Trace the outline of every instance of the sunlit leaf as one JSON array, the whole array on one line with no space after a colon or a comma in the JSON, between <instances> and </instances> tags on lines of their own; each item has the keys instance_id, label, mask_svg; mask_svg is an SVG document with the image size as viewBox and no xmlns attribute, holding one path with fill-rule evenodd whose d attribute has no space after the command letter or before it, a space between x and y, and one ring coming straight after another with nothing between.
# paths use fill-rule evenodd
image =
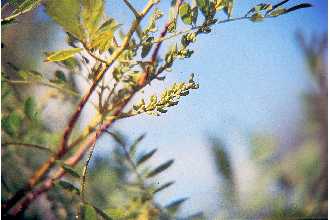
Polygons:
<instances>
[{"instance_id":1,"label":"sunlit leaf","mask_svg":"<svg viewBox=\"0 0 330 220\"><path fill-rule=\"evenodd\" d=\"M82 40L84 35L84 34L81 28L80 21L80 0L49 0L45 2L45 4L46 10L48 15L49 15L67 32L69 32L78 39Z\"/></svg>"},{"instance_id":2,"label":"sunlit leaf","mask_svg":"<svg viewBox=\"0 0 330 220\"><path fill-rule=\"evenodd\" d=\"M263 16L261 13L256 13L252 15L250 19L251 21L256 22L262 21L264 17Z\"/></svg>"},{"instance_id":3,"label":"sunlit leaf","mask_svg":"<svg viewBox=\"0 0 330 220\"><path fill-rule=\"evenodd\" d=\"M82 50L81 48L71 48L73 49L69 49L52 52L49 52L47 58L46 57L45 62L49 62L62 61L74 56L76 54Z\"/></svg>"},{"instance_id":4,"label":"sunlit leaf","mask_svg":"<svg viewBox=\"0 0 330 220\"><path fill-rule=\"evenodd\" d=\"M91 48L94 48L99 50L102 52L106 51L107 50L112 46L113 42L114 32L121 26L113 19L111 18L109 19L101 25L101 27L97 30L95 34L91 40Z\"/></svg>"},{"instance_id":5,"label":"sunlit leaf","mask_svg":"<svg viewBox=\"0 0 330 220\"><path fill-rule=\"evenodd\" d=\"M192 24L191 9L190 5L186 2L182 4L179 9L179 14L181 18L184 23L189 25Z\"/></svg>"},{"instance_id":6,"label":"sunlit leaf","mask_svg":"<svg viewBox=\"0 0 330 220\"><path fill-rule=\"evenodd\" d=\"M98 26L99 23L102 18L104 11L104 0L82 0L82 7L81 12L82 24L86 29L88 33L88 36L92 36L95 32L97 30Z\"/></svg>"}]
</instances>

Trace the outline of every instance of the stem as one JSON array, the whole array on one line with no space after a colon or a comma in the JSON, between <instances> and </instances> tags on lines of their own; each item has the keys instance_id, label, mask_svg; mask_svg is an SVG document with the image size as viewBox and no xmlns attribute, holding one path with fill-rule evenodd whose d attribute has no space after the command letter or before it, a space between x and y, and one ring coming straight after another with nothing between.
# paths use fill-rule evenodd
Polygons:
<instances>
[{"instance_id":1,"label":"stem","mask_svg":"<svg viewBox=\"0 0 330 220\"><path fill-rule=\"evenodd\" d=\"M13 84L31 84L38 83L49 87L54 88L69 94L75 96L80 97L80 94L73 91L69 89L67 89L52 83L43 81L37 81L19 80L13 80L3 79L3 81Z\"/></svg>"},{"instance_id":2,"label":"stem","mask_svg":"<svg viewBox=\"0 0 330 220\"><path fill-rule=\"evenodd\" d=\"M24 143L12 142L9 142L1 144L1 146L15 145L27 147L30 147L46 151L51 153L52 151L52 150L44 146L35 144Z\"/></svg>"},{"instance_id":3,"label":"stem","mask_svg":"<svg viewBox=\"0 0 330 220\"><path fill-rule=\"evenodd\" d=\"M144 181L140 174L138 172L137 167L130 155L128 151L126 146L123 144L117 141L123 150L124 151L124 155L129 163L133 172L134 172L138 180L140 185L142 186L140 187L144 187ZM107 130L104 131L113 137L116 136L113 133Z\"/></svg>"},{"instance_id":4,"label":"stem","mask_svg":"<svg viewBox=\"0 0 330 220\"><path fill-rule=\"evenodd\" d=\"M140 15L136 10L131 4L128 0L123 0L124 2L133 13L134 14L137 19Z\"/></svg>"},{"instance_id":5,"label":"stem","mask_svg":"<svg viewBox=\"0 0 330 220\"><path fill-rule=\"evenodd\" d=\"M144 17L156 3L154 0L149 0L147 4L143 10L140 14L140 17L135 19L132 24L130 29L126 35L120 48L116 49L107 62L107 65L103 68L96 72L96 78L94 82L87 93L83 98L79 104L76 111L70 119L68 125L65 130L60 145L59 150L52 156L42 165L38 169L32 176L29 180L25 187L20 190L8 201L2 206L4 213L13 208L12 212L15 216L20 212L24 211L34 199L38 197L42 193L48 190L52 187L53 183L52 184L53 179L46 179L43 185L43 188L39 188L35 193L31 192L27 194L48 172L54 165L56 160L61 158L67 153L68 149L68 144L69 138L82 111L84 107L100 81L108 70L127 47L133 34L136 30ZM85 152L92 145L88 145L84 148L79 148L77 152L74 155L73 164L77 163L81 159ZM118 109L116 114L119 114L126 105L130 99L128 99L120 105ZM107 127L102 129L97 137L102 134L103 130L107 128L111 125L114 120L112 119L109 123L105 125ZM57 179L64 175L64 170L61 175L57 175L55 179ZM19 202L20 199L21 201L19 204L15 203ZM14 208L12 207L16 204L16 206ZM21 199L24 197L25 197L22 201Z\"/></svg>"}]
</instances>

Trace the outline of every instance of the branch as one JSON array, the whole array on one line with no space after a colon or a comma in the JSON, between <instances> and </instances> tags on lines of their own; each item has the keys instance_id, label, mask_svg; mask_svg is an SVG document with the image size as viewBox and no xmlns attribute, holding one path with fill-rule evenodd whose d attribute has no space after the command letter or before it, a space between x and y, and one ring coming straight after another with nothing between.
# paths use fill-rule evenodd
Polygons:
<instances>
[{"instance_id":1,"label":"branch","mask_svg":"<svg viewBox=\"0 0 330 220\"><path fill-rule=\"evenodd\" d=\"M133 34L136 30L144 17L157 2L153 0L149 0L147 4L143 10L140 14L140 17L133 21L130 29L126 35L120 48L114 51L114 52L109 59L105 67L101 68L96 71L96 78L92 85L87 93L79 103L76 111L70 119L68 125L65 130L60 145L59 150L52 156L42 165L38 169L29 180L27 184L20 190L7 202L2 206L5 212L9 211L12 207L12 213L16 214L24 210L37 196L51 188L53 179L46 179L43 184L44 189L40 188L35 193L31 192L27 195L27 194L39 181L54 165L56 160L64 156L68 151L68 142L69 138L78 119L84 107L100 81L108 70L127 47ZM76 159L74 159L74 164L78 162L82 157L87 149L91 146L91 144L79 149L74 155ZM119 114L126 105L130 99L127 99L119 106L116 114L113 115ZM106 128L110 126L114 120L111 120L109 123L105 124ZM100 136L102 133L104 128L101 129ZM54 179L60 178L63 174L62 175ZM21 200L24 196L25 198ZM19 202L19 204L15 203Z\"/></svg>"}]
</instances>

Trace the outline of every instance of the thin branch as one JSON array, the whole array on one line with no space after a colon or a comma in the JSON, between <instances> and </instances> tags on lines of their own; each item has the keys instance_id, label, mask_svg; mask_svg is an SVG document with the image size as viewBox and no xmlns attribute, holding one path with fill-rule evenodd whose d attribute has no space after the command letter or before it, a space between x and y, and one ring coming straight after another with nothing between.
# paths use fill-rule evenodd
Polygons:
<instances>
[{"instance_id":1,"label":"thin branch","mask_svg":"<svg viewBox=\"0 0 330 220\"><path fill-rule=\"evenodd\" d=\"M131 11L132 11L136 18L140 17L140 15L133 6L128 0L123 0L124 2Z\"/></svg>"},{"instance_id":2,"label":"thin branch","mask_svg":"<svg viewBox=\"0 0 330 220\"><path fill-rule=\"evenodd\" d=\"M185 30L179 31L168 36L160 37L153 40L153 43L158 43L162 42L166 40L168 40L180 35L188 33L194 30L196 30L205 26L201 25L198 25L200 26L195 26L191 28ZM251 16L243 16L241 17L231 18L218 21L217 24L227 23L240 20L251 19ZM271 18L275 18L272 16L265 16L264 19Z\"/></svg>"},{"instance_id":3,"label":"thin branch","mask_svg":"<svg viewBox=\"0 0 330 220\"><path fill-rule=\"evenodd\" d=\"M84 48L90 56L91 56L96 60L107 65L109 65L109 63L105 60L100 57L99 57L93 53L91 51L84 42L83 44L82 42L82 44Z\"/></svg>"},{"instance_id":4,"label":"thin branch","mask_svg":"<svg viewBox=\"0 0 330 220\"><path fill-rule=\"evenodd\" d=\"M5 142L7 143L2 143L1 146L16 145L18 146L29 147L42 150L46 151L50 153L52 152L52 150L44 146L35 144L24 143L12 142Z\"/></svg>"},{"instance_id":5,"label":"thin branch","mask_svg":"<svg viewBox=\"0 0 330 220\"><path fill-rule=\"evenodd\" d=\"M85 203L85 197L86 181L88 170L89 164L93 155L95 149L97 137L100 134L96 133L95 134L95 141L91 146L91 148L87 159L84 166L82 175L81 180L80 187L81 185L80 192L80 197L82 202Z\"/></svg>"},{"instance_id":6,"label":"thin branch","mask_svg":"<svg viewBox=\"0 0 330 220\"><path fill-rule=\"evenodd\" d=\"M144 181L142 177L139 173L137 169L137 167L130 155L127 149L126 145L118 141L117 141L123 150L124 151L124 155L126 158L131 167L132 170L135 174L138 180L140 185L142 186L140 187L144 187ZM111 132L107 130L104 131L110 135L110 136L115 137L115 135Z\"/></svg>"},{"instance_id":7,"label":"thin branch","mask_svg":"<svg viewBox=\"0 0 330 220\"><path fill-rule=\"evenodd\" d=\"M42 81L37 81L19 80L15 80L1 79L4 81L13 84L39 84L53 88L54 88L61 91L74 96L81 97L79 93L76 93L76 92L57 85L53 83Z\"/></svg>"}]
</instances>

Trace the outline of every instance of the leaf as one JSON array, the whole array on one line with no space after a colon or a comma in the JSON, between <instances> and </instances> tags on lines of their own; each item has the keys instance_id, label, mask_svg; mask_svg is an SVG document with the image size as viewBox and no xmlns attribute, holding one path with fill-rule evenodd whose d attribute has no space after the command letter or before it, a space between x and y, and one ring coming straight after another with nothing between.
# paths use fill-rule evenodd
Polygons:
<instances>
[{"instance_id":1,"label":"leaf","mask_svg":"<svg viewBox=\"0 0 330 220\"><path fill-rule=\"evenodd\" d=\"M286 0L282 1L275 5L273 5L273 9L271 10L275 10L275 9L289 1L290 0Z\"/></svg>"},{"instance_id":2,"label":"leaf","mask_svg":"<svg viewBox=\"0 0 330 220\"><path fill-rule=\"evenodd\" d=\"M61 166L64 170L65 172L74 177L79 178L80 178L80 174L70 166L66 164L62 163Z\"/></svg>"},{"instance_id":3,"label":"leaf","mask_svg":"<svg viewBox=\"0 0 330 220\"><path fill-rule=\"evenodd\" d=\"M125 209L121 208L108 208L106 212L108 216L110 216L112 218L117 220L122 219L128 219L129 211Z\"/></svg>"},{"instance_id":4,"label":"leaf","mask_svg":"<svg viewBox=\"0 0 330 220\"><path fill-rule=\"evenodd\" d=\"M129 148L129 153L132 157L136 152L136 149L139 143L145 138L146 134L143 134L139 136L132 144Z\"/></svg>"},{"instance_id":5,"label":"leaf","mask_svg":"<svg viewBox=\"0 0 330 220\"><path fill-rule=\"evenodd\" d=\"M82 8L81 12L82 24L85 29L86 27L87 33L88 31L88 36L93 36L98 27L98 25L103 15L104 11L104 0L82 0Z\"/></svg>"},{"instance_id":6,"label":"leaf","mask_svg":"<svg viewBox=\"0 0 330 220\"><path fill-rule=\"evenodd\" d=\"M150 172L147 176L147 178L149 178L153 177L167 169L173 164L174 160L172 159L162 164Z\"/></svg>"},{"instance_id":7,"label":"leaf","mask_svg":"<svg viewBox=\"0 0 330 220\"><path fill-rule=\"evenodd\" d=\"M112 218L106 213L102 210L94 206L93 206L99 216L100 216L105 220L112 220Z\"/></svg>"},{"instance_id":8,"label":"leaf","mask_svg":"<svg viewBox=\"0 0 330 220\"><path fill-rule=\"evenodd\" d=\"M116 24L118 23L112 18L110 18L100 26L100 27L96 32L92 39L91 40L91 47L100 50L102 53L110 48L111 48L115 31L120 27L120 24Z\"/></svg>"},{"instance_id":9,"label":"leaf","mask_svg":"<svg viewBox=\"0 0 330 220\"><path fill-rule=\"evenodd\" d=\"M2 119L1 121L2 127L7 134L11 136L16 136L21 124L22 120L20 116L14 111L10 115L3 118Z\"/></svg>"},{"instance_id":10,"label":"leaf","mask_svg":"<svg viewBox=\"0 0 330 220\"><path fill-rule=\"evenodd\" d=\"M153 194L155 194L169 187L175 183L174 181L169 181L171 182L168 182L155 189L153 192Z\"/></svg>"},{"instance_id":11,"label":"leaf","mask_svg":"<svg viewBox=\"0 0 330 220\"><path fill-rule=\"evenodd\" d=\"M158 149L154 149L149 152L143 155L138 159L136 163L137 165L138 166L145 162L152 157L157 150Z\"/></svg>"},{"instance_id":12,"label":"leaf","mask_svg":"<svg viewBox=\"0 0 330 220\"><path fill-rule=\"evenodd\" d=\"M192 24L191 8L189 4L186 2L182 4L179 9L179 14L181 18L184 23L189 25Z\"/></svg>"},{"instance_id":13,"label":"leaf","mask_svg":"<svg viewBox=\"0 0 330 220\"><path fill-rule=\"evenodd\" d=\"M277 9L272 11L270 14L270 16L275 17L277 17L278 16L286 13L287 9L283 8L279 7L281 8L277 8Z\"/></svg>"},{"instance_id":14,"label":"leaf","mask_svg":"<svg viewBox=\"0 0 330 220\"><path fill-rule=\"evenodd\" d=\"M265 10L269 11L273 9L271 8L273 8L271 4L268 4L263 3L259 4L254 7L247 12L245 16L247 16L252 13L257 12L263 11Z\"/></svg>"},{"instance_id":15,"label":"leaf","mask_svg":"<svg viewBox=\"0 0 330 220\"><path fill-rule=\"evenodd\" d=\"M57 184L64 189L71 192L76 194L78 195L80 194L80 190L72 184L66 181L64 181L60 180Z\"/></svg>"},{"instance_id":16,"label":"leaf","mask_svg":"<svg viewBox=\"0 0 330 220\"><path fill-rule=\"evenodd\" d=\"M81 211L81 219L84 220L95 220L99 219L97 217L96 209L95 211L94 207L88 204L82 204L80 209Z\"/></svg>"},{"instance_id":17,"label":"leaf","mask_svg":"<svg viewBox=\"0 0 330 220\"><path fill-rule=\"evenodd\" d=\"M152 44L148 43L147 43L142 46L141 57L143 58L147 56L150 51L152 47Z\"/></svg>"},{"instance_id":18,"label":"leaf","mask_svg":"<svg viewBox=\"0 0 330 220\"><path fill-rule=\"evenodd\" d=\"M205 10L206 8L207 6L208 8L209 2L208 0L196 0L198 8L202 9L200 10Z\"/></svg>"},{"instance_id":19,"label":"leaf","mask_svg":"<svg viewBox=\"0 0 330 220\"><path fill-rule=\"evenodd\" d=\"M261 13L256 13L252 15L250 19L251 21L256 22L262 21L264 17L263 16Z\"/></svg>"},{"instance_id":20,"label":"leaf","mask_svg":"<svg viewBox=\"0 0 330 220\"><path fill-rule=\"evenodd\" d=\"M77 53L81 51L83 49L79 48L71 48L73 49L59 50L61 51L50 52L45 60L45 62L51 62L62 61L72 57Z\"/></svg>"},{"instance_id":21,"label":"leaf","mask_svg":"<svg viewBox=\"0 0 330 220\"><path fill-rule=\"evenodd\" d=\"M228 18L231 18L232 17L233 9L233 0L227 0L226 5L224 9L225 9L225 13L227 14Z\"/></svg>"},{"instance_id":22,"label":"leaf","mask_svg":"<svg viewBox=\"0 0 330 220\"><path fill-rule=\"evenodd\" d=\"M25 114L29 119L34 120L36 119L37 112L36 111L36 104L37 106L35 99L32 97L30 97L26 99L24 105L24 112Z\"/></svg>"},{"instance_id":23,"label":"leaf","mask_svg":"<svg viewBox=\"0 0 330 220\"><path fill-rule=\"evenodd\" d=\"M58 80L62 82L66 82L66 77L63 71L59 70L58 70L56 71L55 72L55 76Z\"/></svg>"},{"instance_id":24,"label":"leaf","mask_svg":"<svg viewBox=\"0 0 330 220\"><path fill-rule=\"evenodd\" d=\"M41 0L26 0L24 1L18 6L17 7L13 13L14 14L19 13L24 11L28 11L32 10L38 6L41 2Z\"/></svg>"},{"instance_id":25,"label":"leaf","mask_svg":"<svg viewBox=\"0 0 330 220\"><path fill-rule=\"evenodd\" d=\"M192 23L195 24L196 24L198 16L198 7L193 7L191 10L191 15Z\"/></svg>"},{"instance_id":26,"label":"leaf","mask_svg":"<svg viewBox=\"0 0 330 220\"><path fill-rule=\"evenodd\" d=\"M80 0L50 0L45 2L46 11L48 15L52 17L54 21L58 23L65 31L70 33L78 39L83 40L84 38L84 34L81 28L80 21Z\"/></svg>"},{"instance_id":27,"label":"leaf","mask_svg":"<svg viewBox=\"0 0 330 220\"><path fill-rule=\"evenodd\" d=\"M232 181L232 169L228 153L226 151L221 143L217 140L213 140L213 144L212 149L214 158L217 168L218 172L225 178L229 181Z\"/></svg>"},{"instance_id":28,"label":"leaf","mask_svg":"<svg viewBox=\"0 0 330 220\"><path fill-rule=\"evenodd\" d=\"M285 13L289 13L296 10L305 8L312 7L312 5L308 3L303 3L292 7L288 9L287 9Z\"/></svg>"},{"instance_id":29,"label":"leaf","mask_svg":"<svg viewBox=\"0 0 330 220\"><path fill-rule=\"evenodd\" d=\"M182 198L177 200L176 200L172 202L165 206L165 210L166 209L171 213L176 213L177 211L180 207L188 198Z\"/></svg>"}]
</instances>

